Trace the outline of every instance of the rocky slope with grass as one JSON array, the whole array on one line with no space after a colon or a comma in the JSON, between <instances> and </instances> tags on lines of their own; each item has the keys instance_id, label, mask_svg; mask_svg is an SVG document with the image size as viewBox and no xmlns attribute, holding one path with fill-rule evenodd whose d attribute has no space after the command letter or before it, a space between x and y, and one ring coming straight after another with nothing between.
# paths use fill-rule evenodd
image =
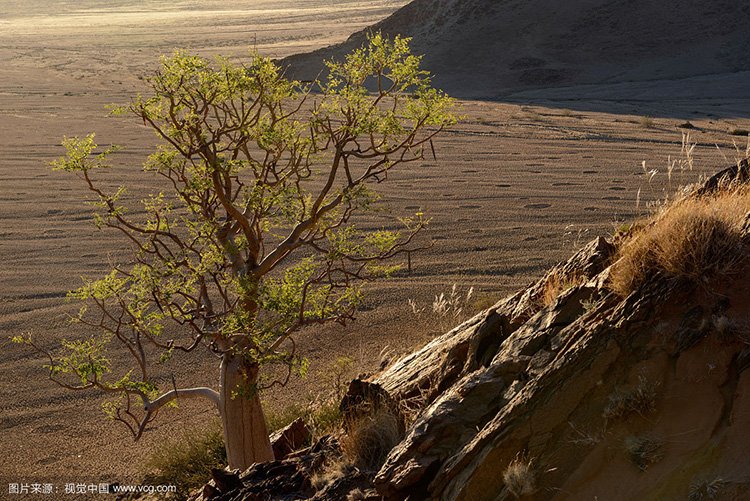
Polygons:
<instances>
[{"instance_id":1,"label":"rocky slope with grass","mask_svg":"<svg viewBox=\"0 0 750 501\"><path fill-rule=\"evenodd\" d=\"M351 36L346 42L307 54L292 56L284 60L296 77L311 80L322 69L322 59L338 58L363 44L367 32L379 30L391 36L399 35L413 37L412 48L415 54L424 54L424 67L435 75L435 84L453 95L469 97L495 97L523 90L589 84L607 84L677 79L750 70L750 63L746 55L750 43L744 34L743 26L750 12L750 6L741 2L686 0L676 6L672 3L635 0L616 2L605 0L570 0L563 2L544 0L414 0L384 20ZM681 84L682 89L692 86L697 92L702 83L693 81Z\"/></svg>"},{"instance_id":2,"label":"rocky slope with grass","mask_svg":"<svg viewBox=\"0 0 750 501\"><path fill-rule=\"evenodd\" d=\"M507 298L392 365L372 382L354 381L342 405L345 430L310 447L240 473L230 481L217 480L195 499L286 499L293 491L299 499L330 500L558 500L579 499L638 500L690 499L747 499L750 494L750 464L746 461L750 442L746 431L750 413L750 282L750 198L747 160L675 199L649 218L625 228L611 240L597 238L532 285Z\"/></svg>"}]
</instances>

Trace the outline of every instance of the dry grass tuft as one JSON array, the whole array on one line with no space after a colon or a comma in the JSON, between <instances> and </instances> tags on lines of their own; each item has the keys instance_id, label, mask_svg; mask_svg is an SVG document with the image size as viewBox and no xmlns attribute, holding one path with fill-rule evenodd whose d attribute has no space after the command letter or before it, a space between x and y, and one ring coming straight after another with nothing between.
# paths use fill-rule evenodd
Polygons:
<instances>
[{"instance_id":1,"label":"dry grass tuft","mask_svg":"<svg viewBox=\"0 0 750 501\"><path fill-rule=\"evenodd\" d=\"M381 405L371 413L359 417L348 422L346 428L349 432L340 439L341 450L351 463L361 469L373 471L377 471L383 464L390 451L400 442L402 426L398 416L386 405Z\"/></svg>"},{"instance_id":2,"label":"dry grass tuft","mask_svg":"<svg viewBox=\"0 0 750 501\"><path fill-rule=\"evenodd\" d=\"M476 301L473 302L472 308L474 312L478 312L486 310L494 306L500 299L499 295L485 293L478 297Z\"/></svg>"},{"instance_id":3,"label":"dry grass tuft","mask_svg":"<svg viewBox=\"0 0 750 501\"><path fill-rule=\"evenodd\" d=\"M519 454L508 466L503 474L503 481L510 494L517 499L533 495L536 491L536 475L533 468L533 460L525 457L523 454Z\"/></svg>"},{"instance_id":4,"label":"dry grass tuft","mask_svg":"<svg viewBox=\"0 0 750 501\"><path fill-rule=\"evenodd\" d=\"M574 423L568 422L574 434L567 442L574 445L594 446L601 442L604 437L605 431L602 430L595 432L588 430L581 430L575 427Z\"/></svg>"},{"instance_id":5,"label":"dry grass tuft","mask_svg":"<svg viewBox=\"0 0 750 501\"><path fill-rule=\"evenodd\" d=\"M540 308L544 308L550 304L565 291L571 288L585 283L588 279L577 269L573 274L564 274L557 272L550 274L543 286L541 291L536 299L536 303Z\"/></svg>"},{"instance_id":6,"label":"dry grass tuft","mask_svg":"<svg viewBox=\"0 0 750 501\"><path fill-rule=\"evenodd\" d=\"M310 477L310 482L313 488L317 491L322 490L327 485L340 478L342 478L348 474L350 470L350 466L346 463L342 461L336 461L326 466L326 467L315 472Z\"/></svg>"},{"instance_id":7,"label":"dry grass tuft","mask_svg":"<svg viewBox=\"0 0 750 501\"><path fill-rule=\"evenodd\" d=\"M657 438L641 436L630 436L625 439L624 445L626 454L631 462L642 471L646 471L649 467L658 462L664 457L663 448L663 441Z\"/></svg>"},{"instance_id":8,"label":"dry grass tuft","mask_svg":"<svg viewBox=\"0 0 750 501\"><path fill-rule=\"evenodd\" d=\"M612 266L611 287L620 297L625 297L653 277L682 280L686 285L706 287L715 281L727 279L737 274L747 253L742 241L742 226L750 209L750 193L747 189L739 190L724 190L716 196L697 198L688 197L666 206L638 231L634 232L624 241L619 250L619 260Z\"/></svg>"},{"instance_id":9,"label":"dry grass tuft","mask_svg":"<svg viewBox=\"0 0 750 501\"><path fill-rule=\"evenodd\" d=\"M715 498L726 484L726 482L720 476L711 480L704 480L695 483L690 486L690 490L688 498L689 501L700 501L717 499Z\"/></svg>"},{"instance_id":10,"label":"dry grass tuft","mask_svg":"<svg viewBox=\"0 0 750 501\"><path fill-rule=\"evenodd\" d=\"M639 384L633 389L626 391L618 391L610 396L610 401L603 411L603 417L606 419L616 419L633 413L642 414L655 411L655 404L659 382L649 382L644 375L639 375Z\"/></svg>"},{"instance_id":11,"label":"dry grass tuft","mask_svg":"<svg viewBox=\"0 0 750 501\"><path fill-rule=\"evenodd\" d=\"M435 296L431 308L431 313L425 313L428 307L424 306L419 306L415 299L409 298L407 302L411 309L416 319L422 322L430 315L430 324L437 326L438 335L448 331L468 318L471 313L471 302L474 292L474 286L470 287L465 296L460 293L457 288L457 284L454 283L449 294L441 293Z\"/></svg>"},{"instance_id":12,"label":"dry grass tuft","mask_svg":"<svg viewBox=\"0 0 750 501\"><path fill-rule=\"evenodd\" d=\"M143 478L143 483L151 485L175 485L177 489L175 496L179 499L186 499L191 491L203 485L210 480L210 468L224 468L227 463L223 434L221 423L217 420L204 430L193 429L185 431L181 440L170 441L163 443L152 452L148 458L145 467L147 471Z\"/></svg>"}]
</instances>

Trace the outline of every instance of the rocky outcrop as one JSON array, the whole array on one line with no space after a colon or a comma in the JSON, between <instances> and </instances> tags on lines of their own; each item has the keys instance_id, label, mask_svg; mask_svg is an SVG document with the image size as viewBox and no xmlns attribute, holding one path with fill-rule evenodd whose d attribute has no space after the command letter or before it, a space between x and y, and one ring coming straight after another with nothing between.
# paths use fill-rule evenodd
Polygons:
<instances>
[{"instance_id":1,"label":"rocky outcrop","mask_svg":"<svg viewBox=\"0 0 750 501\"><path fill-rule=\"evenodd\" d=\"M577 277L581 280L598 275L606 267L615 249L606 239L600 237L593 240L567 261L557 265L538 281L499 302L490 309L480 313L447 333L438 337L421 349L399 360L377 379L377 383L392 396L413 406L422 406L433 401L462 377L490 364L500 348L512 334L542 308L540 299L553 280L564 281ZM589 299L595 289L584 287L575 289L575 297L565 301L560 301L532 324L525 327L525 333L515 337L511 343L522 343L524 339L530 344L521 350L524 356L535 352L537 343L547 339L553 328L570 321L583 310L579 300ZM528 334L538 326L544 327L545 334L539 336Z\"/></svg>"},{"instance_id":2,"label":"rocky outcrop","mask_svg":"<svg viewBox=\"0 0 750 501\"><path fill-rule=\"evenodd\" d=\"M725 188L728 186L747 183L750 178L750 166L746 157L737 163L737 164L727 168L715 174L705 181L702 186L695 191L695 196L702 196L711 194L721 188Z\"/></svg>"},{"instance_id":3,"label":"rocky outcrop","mask_svg":"<svg viewBox=\"0 0 750 501\"><path fill-rule=\"evenodd\" d=\"M303 443L311 436L311 430L301 418L298 418L283 429L278 430L271 434L270 439L275 458L277 460L282 460L302 447Z\"/></svg>"},{"instance_id":4,"label":"rocky outcrop","mask_svg":"<svg viewBox=\"0 0 750 501\"><path fill-rule=\"evenodd\" d=\"M737 262L738 270L724 281L697 283L663 279L656 272L625 298L611 293L608 284L615 248L606 240L599 237L537 282L503 300L388 368L375 382L353 381L341 408L352 419L379 406L414 416L400 442L390 452L378 471L353 468L315 493L308 479L328 458L341 456L338 448L329 445L294 453L285 460L258 465L238 477L245 485L227 496L215 481L221 499L284 499L293 480L297 499L333 500L354 499L469 501L526 499L545 500L605 499L612 500L720 499L750 499L750 462L746 459L750 441L746 432L750 417L750 293L750 258ZM693 192L693 196L711 195L710 183L745 182L746 162ZM750 246L750 223L741 228L743 245Z\"/></svg>"},{"instance_id":5,"label":"rocky outcrop","mask_svg":"<svg viewBox=\"0 0 750 501\"><path fill-rule=\"evenodd\" d=\"M595 280L568 288L550 304L540 309L538 298L553 277L566 276L593 277L604 270L614 249L606 240L599 238L594 240L567 262L555 267L543 278L523 291L501 302L484 314L476 325L471 321L445 336L440 343L432 343L407 360L417 374L417 366L431 372L430 367L442 364L415 364L419 354L436 346L467 343L465 339L486 338L486 332L494 329L498 343L484 343L494 348L489 352L483 352L480 358L486 362L478 367L467 361L450 384L443 383L450 389L439 393L412 426L405 439L394 449L375 479L379 490L386 497L402 498L408 495L426 495L429 491L445 490L445 482L472 457L486 432L497 421L498 416L515 408L522 393L526 394L547 371L560 352L569 350L571 331L587 326L591 316L587 314L584 319L585 308L602 290ZM380 382L394 380L393 371L404 372L398 365L379 378ZM397 393L401 387L394 384L383 384ZM512 326L512 330L503 330L503 326ZM522 450L517 446L513 456ZM426 352L422 358L430 359Z\"/></svg>"},{"instance_id":6,"label":"rocky outcrop","mask_svg":"<svg viewBox=\"0 0 750 501\"><path fill-rule=\"evenodd\" d=\"M228 501L268 501L285 499L291 496L303 499L308 499L314 496L316 492L311 483L311 477L328 461L341 456L337 440L329 436L321 439L312 446L288 455L285 459L256 464L244 472L236 471L212 470L211 475L213 480L198 493L189 498L194 501L203 500Z\"/></svg>"},{"instance_id":7,"label":"rocky outcrop","mask_svg":"<svg viewBox=\"0 0 750 501\"><path fill-rule=\"evenodd\" d=\"M535 284L485 313L480 321L473 320L408 359L410 364L428 361L420 367L429 374L451 373L435 362L459 350L444 347L461 346L488 327L502 324L515 326L510 333L499 328L501 340L488 364L478 367L453 361L455 380L431 400L375 477L375 485L385 499L493 500L514 499L696 499L702 493L723 491L727 499L744 499L750 491L750 462L737 460L749 444L736 441L746 423L750 395L748 310L750 289L743 278L750 268L746 261L733 281L696 287L654 276L626 298L619 298L608 290L610 246L600 239ZM541 310L538 299L553 277L577 275L583 269L581 284L570 286ZM693 196L709 195L718 185L744 181L748 164L740 163L736 168L724 171L695 191ZM408 373L397 365L381 377L385 387L401 393L410 385L391 382L395 372ZM742 240L748 241L750 225L744 224ZM598 263L588 268L581 263Z\"/></svg>"}]
</instances>

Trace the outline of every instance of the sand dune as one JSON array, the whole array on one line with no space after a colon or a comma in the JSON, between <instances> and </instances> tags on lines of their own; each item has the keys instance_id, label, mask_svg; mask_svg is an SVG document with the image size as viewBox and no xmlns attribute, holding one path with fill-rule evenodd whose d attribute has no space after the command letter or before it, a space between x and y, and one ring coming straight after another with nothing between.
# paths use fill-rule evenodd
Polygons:
<instances>
[{"instance_id":1,"label":"sand dune","mask_svg":"<svg viewBox=\"0 0 750 501\"><path fill-rule=\"evenodd\" d=\"M412 36L415 53L424 54L424 66L434 73L436 85L462 97L499 97L523 90L586 84L607 84L681 79L702 75L715 75L750 70L750 41L744 33L750 14L750 4L736 1L707 2L700 0L689 0L677 3L646 0L613 1L605 0L573 0L562 2L545 0L414 0L386 19L363 31L352 35L345 43L311 53L286 59L301 76L316 73L321 57L338 57L360 44L369 30L380 30L391 35L399 34ZM750 86L736 86L732 88L748 97ZM695 93L710 95L711 90L695 85ZM680 86L684 95L691 86L688 81ZM619 88L620 98L635 95ZM577 97L585 96L588 91L584 88L573 94Z\"/></svg>"}]
</instances>

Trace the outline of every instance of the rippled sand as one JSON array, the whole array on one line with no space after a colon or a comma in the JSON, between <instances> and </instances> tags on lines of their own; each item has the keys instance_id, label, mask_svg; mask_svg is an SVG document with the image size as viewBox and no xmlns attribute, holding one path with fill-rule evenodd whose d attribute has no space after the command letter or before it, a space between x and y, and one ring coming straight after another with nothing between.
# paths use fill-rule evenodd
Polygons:
<instances>
[{"instance_id":1,"label":"rippled sand","mask_svg":"<svg viewBox=\"0 0 750 501\"><path fill-rule=\"evenodd\" d=\"M223 2L138 2L139 8L127 8L128 2L76 2L37 2L5 1L0 7L0 126L0 343L0 443L6 458L0 466L0 480L14 482L126 481L136 478L142 458L155 443L216 417L205 404L181 403L182 410L167 410L136 446L121 428L102 419L99 394L64 392L46 381L42 359L8 343L8 336L34 329L50 347L72 334L61 319L75 307L65 303L65 293L81 284L81 277L96 277L127 249L116 236L97 232L89 222L91 209L82 202L87 195L78 179L45 169L46 164L61 154L61 137L96 131L99 144L119 143L125 150L113 157L117 167L101 177L106 184L132 183L130 195L135 202L154 188L151 179L139 177L139 165L157 141L152 133L135 120L105 117L108 103L126 103L145 86L141 78L156 69L159 55L184 46L201 54L230 53L241 60L250 45L277 58L339 41L388 14L405 1L337 2L232 1L232 11L222 10ZM411 296L428 307L436 293L447 292L454 282L463 293L474 285L477 296L497 297L527 283L595 234L608 233L618 224L644 211L645 202L662 196L667 177L660 173L649 185L640 164L663 171L668 155L679 156L682 130L676 126L690 119L696 147L696 168L710 171L722 167L736 155L730 130L747 126L746 120L734 117L729 106L716 113L684 109L663 113L647 102L605 108L594 104L464 102L466 121L435 141L437 159L394 173L381 189L397 214L421 211L433 218L430 233L437 245L413 260L413 274L374 285L367 309L351 327L310 330L298 339L311 361L311 376L267 397L272 407L316 393L325 379L320 374L329 362L343 356L355 357L357 371L371 371L378 367L382 348L401 354L437 329L433 321L416 323L405 302ZM216 384L216 362L208 357L176 362L163 373L183 384ZM643 128L640 118L652 114L654 128Z\"/></svg>"}]
</instances>

